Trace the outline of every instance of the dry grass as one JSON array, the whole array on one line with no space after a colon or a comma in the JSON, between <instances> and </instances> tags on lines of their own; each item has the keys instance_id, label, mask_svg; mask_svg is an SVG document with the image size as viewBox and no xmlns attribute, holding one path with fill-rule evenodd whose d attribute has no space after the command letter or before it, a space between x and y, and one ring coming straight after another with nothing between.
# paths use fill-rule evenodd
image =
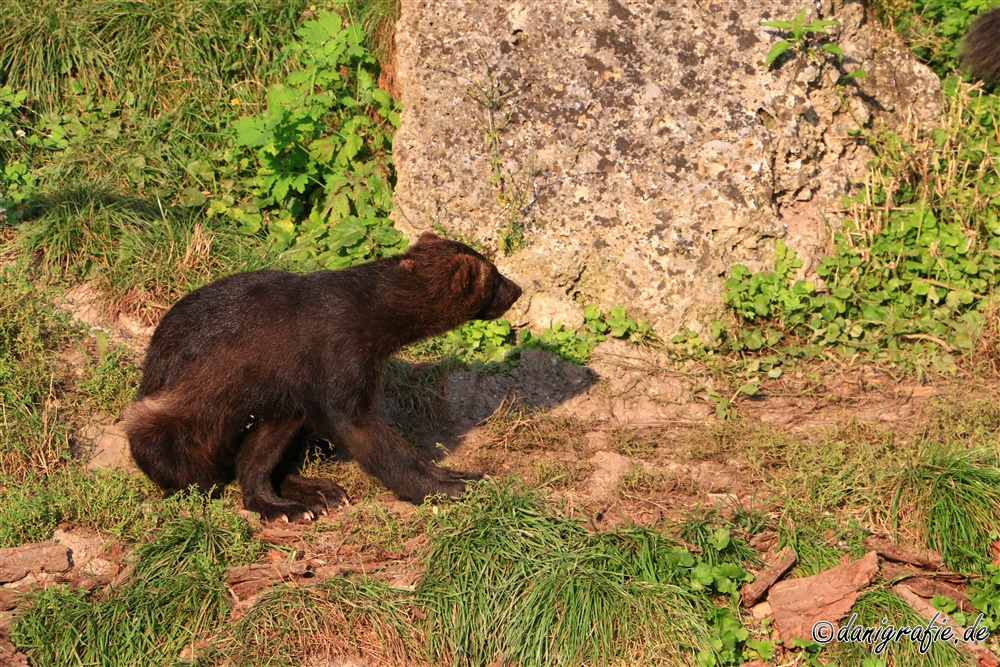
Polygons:
<instances>
[{"instance_id":1,"label":"dry grass","mask_svg":"<svg viewBox=\"0 0 1000 667\"><path fill-rule=\"evenodd\" d=\"M581 451L586 444L585 434L588 430L588 424L582 421L566 417L553 415L542 411L530 411L519 403L506 399L486 421L485 425L489 440L486 446L490 448L501 449L507 452L527 452L542 449L566 451Z\"/></svg>"}]
</instances>

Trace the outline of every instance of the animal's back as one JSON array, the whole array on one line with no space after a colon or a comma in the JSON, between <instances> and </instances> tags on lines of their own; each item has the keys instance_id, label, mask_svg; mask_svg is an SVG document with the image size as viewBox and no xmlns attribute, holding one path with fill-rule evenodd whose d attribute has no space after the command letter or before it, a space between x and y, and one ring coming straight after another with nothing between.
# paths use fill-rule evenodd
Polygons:
<instances>
[{"instance_id":1,"label":"animal's back","mask_svg":"<svg viewBox=\"0 0 1000 667\"><path fill-rule=\"evenodd\" d=\"M287 272L266 270L231 275L197 289L183 297L164 316L154 332L146 356L138 398L152 394L190 375L190 371L227 349L242 350L241 359L245 359L263 341L254 341L258 332L271 330L275 322L292 319L300 309L305 288L303 276Z\"/></svg>"}]
</instances>

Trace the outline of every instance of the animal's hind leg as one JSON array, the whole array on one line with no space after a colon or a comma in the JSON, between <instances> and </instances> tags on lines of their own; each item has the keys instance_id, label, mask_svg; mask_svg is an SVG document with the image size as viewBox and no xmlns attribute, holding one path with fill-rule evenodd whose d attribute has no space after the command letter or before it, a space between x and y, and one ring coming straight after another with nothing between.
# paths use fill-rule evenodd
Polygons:
<instances>
[{"instance_id":1,"label":"animal's hind leg","mask_svg":"<svg viewBox=\"0 0 1000 667\"><path fill-rule=\"evenodd\" d=\"M132 456L138 465L168 496L195 485L202 493L210 493L215 497L220 495L225 485L233 479L232 465L212 453L220 449L211 445L222 436L199 422L197 415L191 414L183 389L174 389L143 398L130 405L125 411L125 426Z\"/></svg>"},{"instance_id":2,"label":"animal's hind leg","mask_svg":"<svg viewBox=\"0 0 1000 667\"><path fill-rule=\"evenodd\" d=\"M279 495L284 499L302 504L315 514L326 514L328 508L336 507L347 503L347 495L343 488L330 479L306 477L296 474L303 461L306 447L311 432L308 427L303 427L295 434L293 441L288 448L273 477L274 486L279 489Z\"/></svg>"},{"instance_id":3,"label":"animal's hind leg","mask_svg":"<svg viewBox=\"0 0 1000 667\"><path fill-rule=\"evenodd\" d=\"M315 513L304 503L280 497L276 491L273 479L276 471L287 453L298 441L296 436L303 424L301 419L270 422L266 421L255 423L243 437L236 460L236 475L242 489L244 508L257 512L266 520L282 519L288 521L312 520Z\"/></svg>"}]
</instances>

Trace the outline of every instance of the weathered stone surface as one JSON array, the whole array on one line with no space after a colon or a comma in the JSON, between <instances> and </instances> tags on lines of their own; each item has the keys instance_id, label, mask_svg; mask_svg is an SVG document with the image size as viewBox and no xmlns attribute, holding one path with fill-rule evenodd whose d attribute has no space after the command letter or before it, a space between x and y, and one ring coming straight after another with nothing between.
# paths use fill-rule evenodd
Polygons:
<instances>
[{"instance_id":1,"label":"weathered stone surface","mask_svg":"<svg viewBox=\"0 0 1000 667\"><path fill-rule=\"evenodd\" d=\"M139 472L131 456L123 422L112 423L99 420L89 425L78 434L90 455L87 462L87 469L92 470L118 468L130 472Z\"/></svg>"},{"instance_id":2,"label":"weathered stone surface","mask_svg":"<svg viewBox=\"0 0 1000 667\"><path fill-rule=\"evenodd\" d=\"M438 223L454 234L494 247L510 216L510 201L525 225L526 246L498 264L527 290L513 315L541 328L556 320L578 325L584 304L621 305L650 318L659 334L671 334L685 325L697 330L721 307L722 275L737 261L757 269L771 266L772 237L784 237L810 265L827 244L829 227L839 220L840 199L862 176L871 151L848 130L931 118L939 111L938 81L855 1L825 0L809 6L810 16L841 20L832 37L846 55L843 67L831 62L818 66L802 55L788 54L772 69L762 63L776 35L758 21L792 17L803 5L789 0L739 0L724 5L683 0L664 4L647 0L404 0L396 37L398 74L404 105L402 125L393 142L399 179L395 193L397 226L411 235ZM835 89L834 79L861 65L870 76ZM492 105L497 142L491 143L486 110ZM502 180L507 204L497 198Z\"/></svg>"},{"instance_id":3,"label":"weathered stone surface","mask_svg":"<svg viewBox=\"0 0 1000 667\"><path fill-rule=\"evenodd\" d=\"M8 548L0 548L0 583L6 583L21 580L31 572L44 572L48 573L63 572L70 570L69 551L67 547L51 542L43 542Z\"/></svg>"}]
</instances>

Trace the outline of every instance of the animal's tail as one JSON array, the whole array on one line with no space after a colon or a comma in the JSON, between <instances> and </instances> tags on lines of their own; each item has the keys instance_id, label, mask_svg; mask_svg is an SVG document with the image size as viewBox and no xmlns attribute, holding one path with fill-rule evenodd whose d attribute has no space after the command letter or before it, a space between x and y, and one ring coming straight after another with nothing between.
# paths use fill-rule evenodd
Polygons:
<instances>
[{"instance_id":1,"label":"animal's tail","mask_svg":"<svg viewBox=\"0 0 1000 667\"><path fill-rule=\"evenodd\" d=\"M966 35L963 50L963 62L973 75L988 82L996 83L1000 82L1000 5L977 18Z\"/></svg>"},{"instance_id":2,"label":"animal's tail","mask_svg":"<svg viewBox=\"0 0 1000 667\"><path fill-rule=\"evenodd\" d=\"M176 393L162 391L150 396L143 397L132 404L125 411L125 428L132 456L140 469L168 494L196 485L203 492L210 492L213 486L221 481L213 464L209 449L199 442L196 426L182 398Z\"/></svg>"}]
</instances>

